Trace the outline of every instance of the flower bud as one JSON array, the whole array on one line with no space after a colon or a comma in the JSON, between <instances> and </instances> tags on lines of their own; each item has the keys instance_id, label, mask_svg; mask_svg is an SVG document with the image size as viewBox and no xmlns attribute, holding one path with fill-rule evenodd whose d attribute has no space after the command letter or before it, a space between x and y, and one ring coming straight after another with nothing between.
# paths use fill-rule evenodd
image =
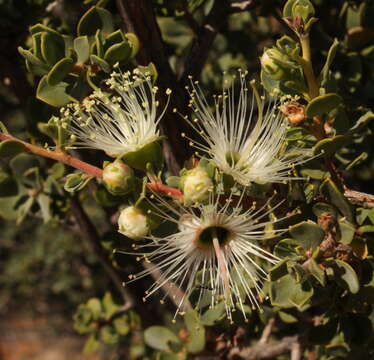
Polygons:
<instances>
[{"instance_id":1,"label":"flower bud","mask_svg":"<svg viewBox=\"0 0 374 360\"><path fill-rule=\"evenodd\" d=\"M137 240L141 239L147 235L149 231L149 228L147 218L142 211L134 206L129 206L121 211L120 215L118 220L119 232L133 240Z\"/></svg>"},{"instance_id":2,"label":"flower bud","mask_svg":"<svg viewBox=\"0 0 374 360\"><path fill-rule=\"evenodd\" d=\"M206 170L200 167L196 167L185 174L182 178L182 190L184 194L184 199L185 203L191 203L203 201L209 197L209 193L213 187L213 183Z\"/></svg>"},{"instance_id":3,"label":"flower bud","mask_svg":"<svg viewBox=\"0 0 374 360\"><path fill-rule=\"evenodd\" d=\"M287 56L274 47L270 49L266 50L263 54L261 58L261 63L263 70L269 74L272 78L276 80L280 80L284 79L287 74L287 69L280 64L283 62L287 62L288 60Z\"/></svg>"},{"instance_id":4,"label":"flower bud","mask_svg":"<svg viewBox=\"0 0 374 360\"><path fill-rule=\"evenodd\" d=\"M103 178L104 184L109 192L115 195L124 195L130 192L133 188L135 183L135 179L133 170L128 166L120 160L116 160L105 167L103 171Z\"/></svg>"},{"instance_id":5,"label":"flower bud","mask_svg":"<svg viewBox=\"0 0 374 360\"><path fill-rule=\"evenodd\" d=\"M307 23L310 18L314 16L315 12L313 5L309 0L298 0L296 1L295 1L292 7L292 14L293 18L301 17L304 23Z\"/></svg>"}]
</instances>

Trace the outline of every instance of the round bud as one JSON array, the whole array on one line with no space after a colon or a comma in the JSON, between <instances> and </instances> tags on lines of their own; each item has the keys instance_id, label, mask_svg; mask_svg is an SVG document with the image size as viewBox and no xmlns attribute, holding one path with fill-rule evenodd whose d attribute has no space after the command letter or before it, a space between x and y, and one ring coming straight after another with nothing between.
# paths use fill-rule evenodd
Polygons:
<instances>
[{"instance_id":1,"label":"round bud","mask_svg":"<svg viewBox=\"0 0 374 360\"><path fill-rule=\"evenodd\" d=\"M184 194L184 199L185 203L192 203L204 201L208 198L211 191L213 187L213 183L207 171L200 167L196 167L185 174L182 178L182 190Z\"/></svg>"},{"instance_id":2,"label":"round bud","mask_svg":"<svg viewBox=\"0 0 374 360\"><path fill-rule=\"evenodd\" d=\"M287 74L287 70L280 64L288 60L286 55L282 54L277 48L272 48L265 51L261 57L261 61L262 69L271 76L274 80L282 80Z\"/></svg>"},{"instance_id":3,"label":"round bud","mask_svg":"<svg viewBox=\"0 0 374 360\"><path fill-rule=\"evenodd\" d=\"M135 179L133 170L128 166L120 160L116 160L105 167L103 171L103 180L104 184L109 192L115 195L124 195L130 192L133 188L135 183Z\"/></svg>"},{"instance_id":4,"label":"round bud","mask_svg":"<svg viewBox=\"0 0 374 360\"><path fill-rule=\"evenodd\" d=\"M119 232L130 238L134 240L138 240L143 238L149 233L149 228L147 218L142 211L134 206L129 206L121 211L120 215L118 220Z\"/></svg>"}]
</instances>

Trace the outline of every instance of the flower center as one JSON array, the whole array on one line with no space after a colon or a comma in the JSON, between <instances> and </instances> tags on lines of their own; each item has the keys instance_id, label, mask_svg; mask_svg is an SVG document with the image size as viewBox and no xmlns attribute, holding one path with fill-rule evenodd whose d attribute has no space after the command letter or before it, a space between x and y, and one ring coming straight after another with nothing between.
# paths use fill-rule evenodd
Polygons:
<instances>
[{"instance_id":1,"label":"flower center","mask_svg":"<svg viewBox=\"0 0 374 360\"><path fill-rule=\"evenodd\" d=\"M197 238L197 242L198 246L204 248L208 248L213 247L213 239L216 238L218 239L218 242L221 247L227 245L230 241L232 237L232 235L231 231L224 227L220 226L209 226L203 229L202 229Z\"/></svg>"},{"instance_id":2,"label":"flower center","mask_svg":"<svg viewBox=\"0 0 374 360\"><path fill-rule=\"evenodd\" d=\"M234 166L240 161L241 157L239 153L232 151L228 151L225 156L226 160L230 167L232 167Z\"/></svg>"}]
</instances>

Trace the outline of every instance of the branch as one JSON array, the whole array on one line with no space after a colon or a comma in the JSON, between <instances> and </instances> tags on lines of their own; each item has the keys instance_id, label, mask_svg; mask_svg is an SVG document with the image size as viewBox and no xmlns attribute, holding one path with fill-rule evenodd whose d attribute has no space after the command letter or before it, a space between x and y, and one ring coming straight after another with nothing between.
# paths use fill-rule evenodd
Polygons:
<instances>
[{"instance_id":1,"label":"branch","mask_svg":"<svg viewBox=\"0 0 374 360\"><path fill-rule=\"evenodd\" d=\"M374 208L374 195L369 194L352 190L346 188L344 194L348 201L355 205L364 207L365 208Z\"/></svg>"},{"instance_id":2,"label":"branch","mask_svg":"<svg viewBox=\"0 0 374 360\"><path fill-rule=\"evenodd\" d=\"M7 134L0 133L0 140L12 140L17 141L23 144L27 150L27 151L37 155L55 160L66 164L70 166L80 170L90 175L98 178L102 178L103 171L101 169L80 160L60 151L52 151L26 142Z\"/></svg>"},{"instance_id":3,"label":"branch","mask_svg":"<svg viewBox=\"0 0 374 360\"><path fill-rule=\"evenodd\" d=\"M274 343L258 343L250 347L244 348L242 349L234 348L230 351L228 355L228 359L232 359L236 357L239 357L246 360L269 359L273 358L280 355L290 352L298 342L298 336L289 336L284 338L278 342Z\"/></svg>"},{"instance_id":4,"label":"branch","mask_svg":"<svg viewBox=\"0 0 374 360\"><path fill-rule=\"evenodd\" d=\"M136 58L139 65L147 65L151 62L155 64L158 74L158 84L161 90L160 94L164 93L167 88L173 89L173 95L170 99L170 104L169 109L177 108L180 112L185 113L188 109L187 105L188 103L186 95L183 88L178 84L176 77L171 68L164 47L160 30L157 22L152 3L150 0L117 0L116 2L119 13L122 19L125 30L130 32L134 32L139 38L141 45ZM165 115L161 124L163 132L171 146L171 149L166 148L168 155L166 158L168 167L174 174L178 173L184 162L187 158L190 150L182 140L181 135L182 132L190 133L191 131L185 122L176 121L176 114L169 110ZM160 97L161 105L166 104L166 97Z\"/></svg>"},{"instance_id":5,"label":"branch","mask_svg":"<svg viewBox=\"0 0 374 360\"><path fill-rule=\"evenodd\" d=\"M206 61L212 44L219 30L224 26L229 10L229 4L227 0L215 0L212 8L203 24L200 28L192 44L189 52L184 62L184 68L181 72L181 79L182 83L187 83L188 76L198 77Z\"/></svg>"},{"instance_id":6,"label":"branch","mask_svg":"<svg viewBox=\"0 0 374 360\"><path fill-rule=\"evenodd\" d=\"M165 282L161 287L174 304L178 307L184 298L184 311L187 311L193 309L189 301L185 296L185 293L179 288L171 282ZM156 265L144 261L142 264L147 270L151 271L150 273L153 278L156 282L159 281L162 275L160 270Z\"/></svg>"},{"instance_id":7,"label":"branch","mask_svg":"<svg viewBox=\"0 0 374 360\"><path fill-rule=\"evenodd\" d=\"M103 176L103 170L62 152L51 151L49 150L26 142L7 134L0 133L0 140L10 140L17 141L23 144L28 152L44 157L59 161L84 172L94 177L101 179ZM182 200L183 195L181 191L175 188L159 183L148 183L147 185L149 189L155 192L165 195L169 196L175 199Z\"/></svg>"},{"instance_id":8,"label":"branch","mask_svg":"<svg viewBox=\"0 0 374 360\"><path fill-rule=\"evenodd\" d=\"M133 298L128 291L124 289L121 278L117 271L109 260L108 260L100 243L99 236L96 229L88 217L77 198L73 197L71 200L71 209L74 217L78 225L83 238L86 239L96 256L103 268L122 297L124 304L123 310L128 310L133 306L134 302Z\"/></svg>"}]
</instances>

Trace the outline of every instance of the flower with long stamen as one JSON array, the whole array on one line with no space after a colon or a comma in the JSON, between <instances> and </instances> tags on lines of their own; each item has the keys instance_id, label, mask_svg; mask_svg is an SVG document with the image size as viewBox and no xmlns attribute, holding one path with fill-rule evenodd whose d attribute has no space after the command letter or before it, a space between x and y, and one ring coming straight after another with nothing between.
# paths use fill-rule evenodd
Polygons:
<instances>
[{"instance_id":1,"label":"flower with long stamen","mask_svg":"<svg viewBox=\"0 0 374 360\"><path fill-rule=\"evenodd\" d=\"M270 100L266 106L253 85L252 97L248 96L248 91L245 73L240 72L240 90L238 94L235 93L234 84L227 90L223 91L222 95L215 97L215 107L212 111L197 82L191 82L193 88L188 88L191 97L190 106L193 111L193 120L188 122L199 134L203 141L191 141L191 145L208 155L220 170L233 177L235 181L242 185L247 186L254 182L260 183L281 182L295 178L290 176L290 170L293 166L307 161L307 155L304 150L298 149L299 154L295 156L285 153L287 125L278 109L278 104L276 100ZM254 110L257 104L257 111Z\"/></svg>"},{"instance_id":2,"label":"flower with long stamen","mask_svg":"<svg viewBox=\"0 0 374 360\"><path fill-rule=\"evenodd\" d=\"M154 272L161 272L161 276L147 291L144 300L160 289L166 284L173 284L184 290L184 294L178 304L175 316L179 313L183 313L184 307L194 288L198 289L198 308L203 297L210 296L210 307L216 306L220 301L224 301L228 318L232 320L231 312L238 306L246 319L245 306L247 301L254 307L260 307L259 296L262 292L261 285L268 275L261 265L261 261L275 264L280 260L261 246L261 242L267 237L277 235L284 230L264 230L264 227L275 222L266 219L275 208L268 209L268 204L257 210L253 207L247 210L241 209L241 199L235 205L231 196L222 204L223 197L211 195L208 204L201 204L194 207L187 207L180 205L173 206L159 198L160 206L156 205L158 214L166 220L176 223L178 228L177 232L165 237L149 236L144 244L134 244L138 258L153 263L154 267L147 269L136 275L130 275L130 282L148 275ZM167 292L161 302L168 296L173 296Z\"/></svg>"},{"instance_id":3,"label":"flower with long stamen","mask_svg":"<svg viewBox=\"0 0 374 360\"><path fill-rule=\"evenodd\" d=\"M161 114L157 115L158 102L156 98L158 88L152 85L151 73L143 73L137 70L132 73L114 72L106 82L109 93L97 90L80 104L74 103L62 109L62 121L68 124L68 130L77 137L74 147L99 149L114 157L118 157L128 153L137 151L160 139L159 131L157 126L166 110L166 105ZM166 93L169 99L171 91L167 89Z\"/></svg>"}]
</instances>

